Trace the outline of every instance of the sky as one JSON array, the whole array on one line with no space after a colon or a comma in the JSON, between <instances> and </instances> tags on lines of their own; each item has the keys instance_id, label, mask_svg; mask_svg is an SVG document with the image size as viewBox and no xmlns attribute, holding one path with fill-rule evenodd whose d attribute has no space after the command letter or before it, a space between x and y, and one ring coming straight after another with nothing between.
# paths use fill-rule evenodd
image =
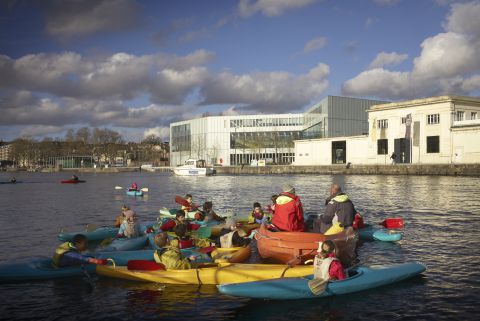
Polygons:
<instances>
[{"instance_id":1,"label":"sky","mask_svg":"<svg viewBox=\"0 0 480 321\"><path fill-rule=\"evenodd\" d=\"M479 96L480 90L480 1L418 0L194 0L190 1L80 0L5 0L0 2L0 140L8 141L17 137L62 137L69 128L76 129L85 126L115 129L128 140L137 141L153 133L167 140L170 122L197 117L206 111L212 114L293 113L303 111L329 94L396 101L447 94Z\"/></svg>"}]
</instances>

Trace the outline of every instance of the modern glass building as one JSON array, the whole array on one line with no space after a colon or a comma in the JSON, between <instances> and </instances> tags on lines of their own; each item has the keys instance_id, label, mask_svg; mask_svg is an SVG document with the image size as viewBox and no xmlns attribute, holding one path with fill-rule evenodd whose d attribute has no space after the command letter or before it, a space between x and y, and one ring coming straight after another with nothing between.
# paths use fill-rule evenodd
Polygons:
<instances>
[{"instance_id":1,"label":"modern glass building","mask_svg":"<svg viewBox=\"0 0 480 321\"><path fill-rule=\"evenodd\" d=\"M170 152L171 166L181 165L189 158L205 159L210 164L232 165L249 164L253 160L265 159L267 163L284 164L291 164L294 160L294 140L357 135L368 133L368 115L366 111L370 106L384 102L380 101L333 96L328 96L303 114L281 114L218 116L209 116L170 124Z\"/></svg>"}]
</instances>

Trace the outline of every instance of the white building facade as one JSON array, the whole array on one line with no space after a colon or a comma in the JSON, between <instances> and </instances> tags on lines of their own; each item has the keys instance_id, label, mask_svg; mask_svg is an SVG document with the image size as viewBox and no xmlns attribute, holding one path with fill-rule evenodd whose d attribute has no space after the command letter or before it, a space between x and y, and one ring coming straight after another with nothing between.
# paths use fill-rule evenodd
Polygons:
<instances>
[{"instance_id":1,"label":"white building facade","mask_svg":"<svg viewBox=\"0 0 480 321\"><path fill-rule=\"evenodd\" d=\"M480 99L472 97L452 96L441 96L395 103L383 104L373 106L368 110L369 128L369 134L364 136L346 137L334 139L302 140L295 142L296 165L326 165L342 163L363 164L391 164L393 155L396 163L421 164L480 163Z\"/></svg>"}]
</instances>

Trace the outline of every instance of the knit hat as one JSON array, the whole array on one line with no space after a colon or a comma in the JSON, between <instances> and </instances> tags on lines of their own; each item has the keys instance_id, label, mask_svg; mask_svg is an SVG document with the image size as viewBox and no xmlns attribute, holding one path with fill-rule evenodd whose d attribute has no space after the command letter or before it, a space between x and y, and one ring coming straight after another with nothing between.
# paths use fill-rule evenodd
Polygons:
<instances>
[{"instance_id":1,"label":"knit hat","mask_svg":"<svg viewBox=\"0 0 480 321\"><path fill-rule=\"evenodd\" d=\"M127 219L132 218L136 215L134 211L129 209L129 210L124 211L123 213L126 218Z\"/></svg>"},{"instance_id":2,"label":"knit hat","mask_svg":"<svg viewBox=\"0 0 480 321\"><path fill-rule=\"evenodd\" d=\"M289 184L286 184L282 187L282 191L288 193L294 194L295 192L295 188Z\"/></svg>"}]
</instances>

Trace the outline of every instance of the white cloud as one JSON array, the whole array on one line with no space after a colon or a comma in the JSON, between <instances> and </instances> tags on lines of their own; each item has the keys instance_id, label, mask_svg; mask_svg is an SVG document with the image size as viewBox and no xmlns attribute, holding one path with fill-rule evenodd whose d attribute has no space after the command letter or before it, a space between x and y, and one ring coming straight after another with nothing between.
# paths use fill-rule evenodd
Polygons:
<instances>
[{"instance_id":1,"label":"white cloud","mask_svg":"<svg viewBox=\"0 0 480 321\"><path fill-rule=\"evenodd\" d=\"M304 51L305 53L309 53L316 50L323 48L327 45L327 39L324 37L319 37L312 39L306 43L304 47Z\"/></svg>"},{"instance_id":2,"label":"white cloud","mask_svg":"<svg viewBox=\"0 0 480 321\"><path fill-rule=\"evenodd\" d=\"M342 90L343 94L350 95L378 97L388 99L405 99L444 94L472 94L480 89L477 85L480 71L480 24L469 14L480 12L480 1L470 3L452 5L443 27L447 31L425 39L421 44L421 52L419 56L414 58L412 71L396 72L380 68L364 71L344 83ZM386 64L376 63L372 67L382 67Z\"/></svg>"},{"instance_id":3,"label":"white cloud","mask_svg":"<svg viewBox=\"0 0 480 321\"><path fill-rule=\"evenodd\" d=\"M244 17L249 17L259 12L266 16L270 17L277 16L281 15L288 10L301 8L309 5L315 2L317 0L252 0L255 2L251 2L251 0L240 0L238 5L238 9L240 16Z\"/></svg>"},{"instance_id":4,"label":"white cloud","mask_svg":"<svg viewBox=\"0 0 480 321\"><path fill-rule=\"evenodd\" d=\"M170 134L169 126L165 126L161 127L157 127L149 128L144 131L143 136L146 137L150 135L155 135L163 139L168 141L169 139L169 132Z\"/></svg>"},{"instance_id":5,"label":"white cloud","mask_svg":"<svg viewBox=\"0 0 480 321\"><path fill-rule=\"evenodd\" d=\"M365 22L365 28L368 29L379 21L379 19L377 18L368 17Z\"/></svg>"},{"instance_id":6,"label":"white cloud","mask_svg":"<svg viewBox=\"0 0 480 321\"><path fill-rule=\"evenodd\" d=\"M100 32L111 31L122 31L136 26L139 22L139 14L141 10L141 6L135 1L131 0L81 0L66 1L56 0L47 8L46 17L46 31L50 35L61 40L66 40L95 34Z\"/></svg>"},{"instance_id":7,"label":"white cloud","mask_svg":"<svg viewBox=\"0 0 480 321\"><path fill-rule=\"evenodd\" d=\"M399 64L404 61L408 58L408 54L399 54L395 52L388 53L386 52L380 52L371 63L369 67L371 69L378 68L390 65L390 66L394 66Z\"/></svg>"},{"instance_id":8,"label":"white cloud","mask_svg":"<svg viewBox=\"0 0 480 321\"><path fill-rule=\"evenodd\" d=\"M227 109L222 111L222 115L227 116L235 116L240 114L236 106L232 106L228 108Z\"/></svg>"}]
</instances>

